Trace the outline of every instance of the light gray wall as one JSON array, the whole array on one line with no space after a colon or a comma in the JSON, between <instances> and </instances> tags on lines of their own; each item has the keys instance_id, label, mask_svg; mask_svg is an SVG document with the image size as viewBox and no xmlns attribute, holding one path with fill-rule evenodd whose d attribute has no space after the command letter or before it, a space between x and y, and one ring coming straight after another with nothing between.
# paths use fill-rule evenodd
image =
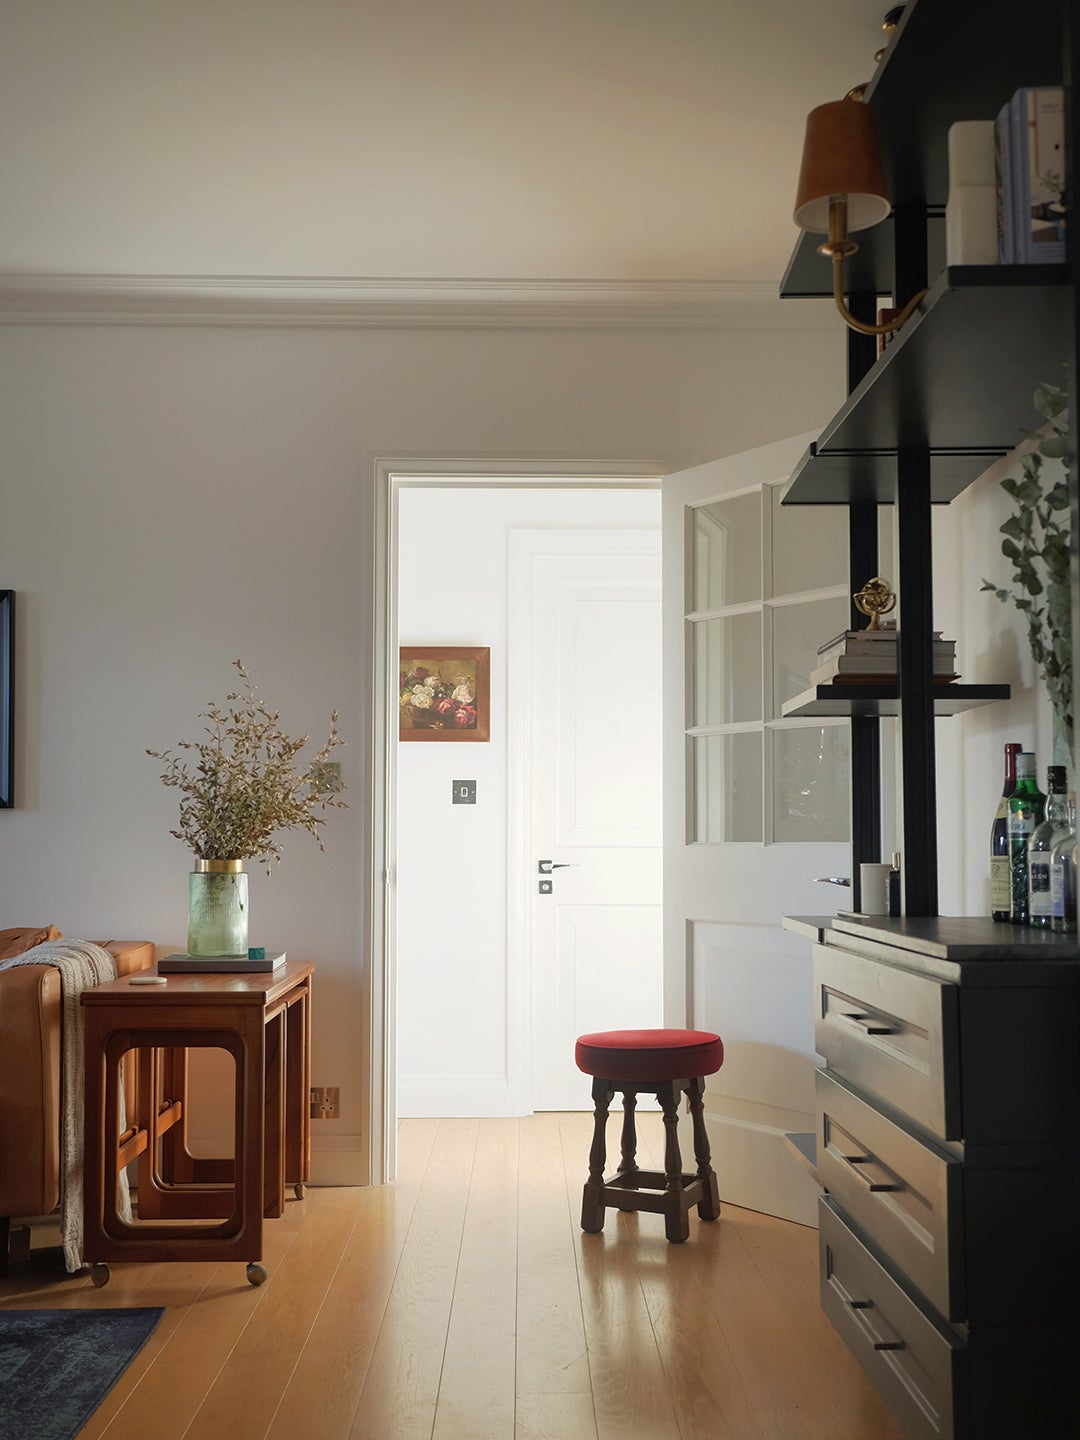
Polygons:
<instances>
[{"instance_id":1,"label":"light gray wall","mask_svg":"<svg viewBox=\"0 0 1080 1440\"><path fill-rule=\"evenodd\" d=\"M230 687L230 660L242 657L287 729L320 737L330 708L340 709L349 810L331 817L323 855L306 835L290 838L278 872L251 875L252 936L317 962L313 1083L341 1085L342 1116L323 1175L352 1176L346 1157L358 1152L364 1083L359 1045L366 966L361 908L365 823L361 796L370 696L366 645L371 608L368 517L374 457L391 455L616 458L682 466L823 423L842 388L843 335L838 332L400 330L56 325L0 328L0 487L0 584L18 592L16 810L0 814L0 915L6 925L56 922L68 936L148 937L167 951L184 946L187 853L167 832L175 822L175 794L158 783L156 764L143 753L195 735L197 710Z\"/></svg>"}]
</instances>

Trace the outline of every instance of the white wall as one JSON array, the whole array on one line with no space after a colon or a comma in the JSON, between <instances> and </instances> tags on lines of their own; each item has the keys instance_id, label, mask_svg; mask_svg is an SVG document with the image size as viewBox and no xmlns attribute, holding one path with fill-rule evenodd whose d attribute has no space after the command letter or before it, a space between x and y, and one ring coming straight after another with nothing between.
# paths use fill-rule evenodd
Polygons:
<instances>
[{"instance_id":1,"label":"white wall","mask_svg":"<svg viewBox=\"0 0 1080 1440\"><path fill-rule=\"evenodd\" d=\"M360 1046L366 966L361 892L365 863L362 791L370 697L366 640L371 611L368 516L374 457L392 455L617 458L675 468L824 423L842 389L843 336L840 330L782 332L216 328L41 325L0 328L0 584L18 592L16 810L0 814L0 916L4 925L56 922L69 936L150 938L166 951L184 947L187 854L167 833L175 823L175 799L144 752L194 735L196 711L228 688L232 658L242 656L287 729L320 735L331 706L340 709L349 810L331 816L324 855L303 835L290 839L277 874L251 876L253 934L316 962L313 1083L341 1086L342 1119L316 1132L317 1175L349 1179L361 1173L365 1079Z\"/></svg>"},{"instance_id":2,"label":"white wall","mask_svg":"<svg viewBox=\"0 0 1080 1440\"><path fill-rule=\"evenodd\" d=\"M487 1115L521 1113L526 1098L512 1092L509 1046L522 1043L508 1022L508 971L524 962L507 944L508 839L507 664L514 637L508 634L509 531L524 528L659 528L659 490L403 488L399 508L399 631L402 644L485 645L491 649L491 740L486 743L415 743L398 746L397 954L398 958L398 1099L400 1115ZM476 805L452 805L451 784L457 778L477 781Z\"/></svg>"},{"instance_id":3,"label":"white wall","mask_svg":"<svg viewBox=\"0 0 1080 1440\"><path fill-rule=\"evenodd\" d=\"M1046 790L1046 767L1053 762L1051 709L1028 649L1026 627L1011 601L1003 605L991 592L981 593L983 578L1007 586L1012 567L1001 554L999 527L1013 507L998 483L1006 474L1019 477L1021 449L994 465L949 506L934 510L935 570L935 625L957 640L958 667L968 683L1007 683L1012 691L1010 699L937 722L937 767L939 782L939 908L944 915L980 915L989 913L989 835L1002 784L1004 743L1015 740L1035 753L1040 789Z\"/></svg>"}]
</instances>

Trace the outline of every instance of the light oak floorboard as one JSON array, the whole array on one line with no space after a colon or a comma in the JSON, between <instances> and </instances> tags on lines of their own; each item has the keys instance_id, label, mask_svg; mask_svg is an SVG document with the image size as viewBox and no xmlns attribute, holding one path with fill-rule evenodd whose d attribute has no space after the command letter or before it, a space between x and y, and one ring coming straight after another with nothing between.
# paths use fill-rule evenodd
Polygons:
<instances>
[{"instance_id":1,"label":"light oak floorboard","mask_svg":"<svg viewBox=\"0 0 1080 1440\"><path fill-rule=\"evenodd\" d=\"M568 1203L557 1114L543 1113L522 1120L519 1171L518 1220L517 1395L592 1394L576 1259L580 1189L572 1211Z\"/></svg>"},{"instance_id":2,"label":"light oak floorboard","mask_svg":"<svg viewBox=\"0 0 1080 1440\"><path fill-rule=\"evenodd\" d=\"M360 1401L369 1367L438 1127L438 1120L418 1120L401 1127L398 1146L398 1177L394 1184L354 1191L358 1199L358 1218L345 1253L270 1428L268 1440L337 1440L348 1433Z\"/></svg>"},{"instance_id":3,"label":"light oak floorboard","mask_svg":"<svg viewBox=\"0 0 1080 1440\"><path fill-rule=\"evenodd\" d=\"M704 1225L692 1213L690 1240L670 1247L659 1216L608 1211L603 1234L588 1237L580 1231L580 1205L592 1128L591 1114L575 1113L506 1120L410 1120L400 1125L398 1181L374 1189L314 1189L265 1228L264 1262L271 1276L262 1288L248 1285L242 1264L116 1265L109 1286L96 1291L87 1277L18 1266L0 1281L0 1308L103 1308L161 1304L166 1313L154 1334L81 1433L79 1440L381 1440L778 1440L899 1440L899 1431L821 1312L817 1292L817 1232L725 1205L720 1221ZM641 1114L640 1163L658 1169L664 1139L658 1116ZM613 1165L617 1163L619 1118L613 1114L609 1136Z\"/></svg>"},{"instance_id":4,"label":"light oak floorboard","mask_svg":"<svg viewBox=\"0 0 1080 1440\"><path fill-rule=\"evenodd\" d=\"M516 1349L518 1121L491 1119L481 1122L473 1166L432 1440L505 1440L514 1434Z\"/></svg>"},{"instance_id":5,"label":"light oak floorboard","mask_svg":"<svg viewBox=\"0 0 1080 1440\"><path fill-rule=\"evenodd\" d=\"M360 1399L349 1435L352 1440L431 1440L444 1352L446 1346L479 1124L477 1120L446 1120L440 1124Z\"/></svg>"}]
</instances>

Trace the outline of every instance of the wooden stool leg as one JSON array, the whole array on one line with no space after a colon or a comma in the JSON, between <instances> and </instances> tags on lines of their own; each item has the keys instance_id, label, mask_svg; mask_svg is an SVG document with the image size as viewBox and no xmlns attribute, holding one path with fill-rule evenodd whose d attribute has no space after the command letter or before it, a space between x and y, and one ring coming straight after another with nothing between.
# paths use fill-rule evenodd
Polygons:
<instances>
[{"instance_id":1,"label":"wooden stool leg","mask_svg":"<svg viewBox=\"0 0 1080 1440\"><path fill-rule=\"evenodd\" d=\"M617 1174L620 1182L633 1187L639 1167L636 1161L636 1146L637 1142L635 1117L637 1094L632 1088L623 1091L623 1121L621 1139L621 1160ZM624 1211L636 1209L636 1206L631 1203L618 1207Z\"/></svg>"},{"instance_id":2,"label":"wooden stool leg","mask_svg":"<svg viewBox=\"0 0 1080 1440\"><path fill-rule=\"evenodd\" d=\"M687 1093L692 1120L695 1157L697 1164L697 1175L703 1182L705 1192L697 1207L699 1216L703 1221L713 1221L719 1217L721 1210L717 1178L711 1164L711 1152L703 1114L704 1079L699 1077L692 1080L687 1088Z\"/></svg>"},{"instance_id":3,"label":"wooden stool leg","mask_svg":"<svg viewBox=\"0 0 1080 1440\"><path fill-rule=\"evenodd\" d=\"M681 1243L689 1237L689 1220L683 1201L681 1157L677 1131L678 1121L678 1104L681 1092L670 1082L665 1082L657 1088L658 1098L662 1107L665 1132L665 1173L666 1187L664 1200L665 1234L670 1243Z\"/></svg>"},{"instance_id":4,"label":"wooden stool leg","mask_svg":"<svg viewBox=\"0 0 1080 1440\"><path fill-rule=\"evenodd\" d=\"M593 1081L592 1092L594 1103L594 1133L589 1159L589 1178L583 1188L581 1227L586 1233L597 1233L603 1229L605 1210L602 1201L602 1192L606 1159L606 1125L610 1104L614 1091L609 1081L596 1077Z\"/></svg>"}]
</instances>

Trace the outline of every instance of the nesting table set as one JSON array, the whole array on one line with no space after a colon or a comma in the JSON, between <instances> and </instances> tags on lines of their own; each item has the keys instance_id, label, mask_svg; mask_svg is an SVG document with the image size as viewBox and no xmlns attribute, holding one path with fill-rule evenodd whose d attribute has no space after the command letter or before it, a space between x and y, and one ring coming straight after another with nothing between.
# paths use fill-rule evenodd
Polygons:
<instances>
[{"instance_id":1,"label":"nesting table set","mask_svg":"<svg viewBox=\"0 0 1080 1440\"><path fill-rule=\"evenodd\" d=\"M244 1260L252 1285L267 1279L261 1261L263 1221L283 1214L287 1183L301 1199L310 1174L310 1040L312 963L289 962L270 973L169 974L165 984L147 984L126 976L82 993L85 1026L84 1253L95 1286L109 1281L109 1261ZM234 1159L210 1159L193 1156L187 1146L187 1051L192 1048L217 1048L230 1053L235 1063ZM120 1213L120 1169L138 1159L138 1219L129 1224ZM121 1062L129 1051L137 1052L134 1112L120 1133Z\"/></svg>"}]
</instances>

